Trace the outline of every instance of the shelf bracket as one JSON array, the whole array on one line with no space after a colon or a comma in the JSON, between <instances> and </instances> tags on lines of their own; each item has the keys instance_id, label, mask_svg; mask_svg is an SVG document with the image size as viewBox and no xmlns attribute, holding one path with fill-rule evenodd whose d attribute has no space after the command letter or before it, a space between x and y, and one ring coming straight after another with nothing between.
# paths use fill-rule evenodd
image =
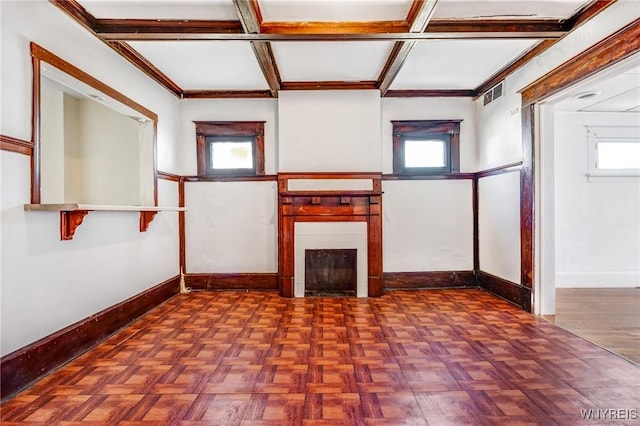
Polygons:
<instances>
[{"instance_id":1,"label":"shelf bracket","mask_svg":"<svg viewBox=\"0 0 640 426\"><path fill-rule=\"evenodd\" d=\"M140 211L140 232L145 232L148 228L157 213L157 211Z\"/></svg>"},{"instance_id":2,"label":"shelf bracket","mask_svg":"<svg viewBox=\"0 0 640 426\"><path fill-rule=\"evenodd\" d=\"M73 237L76 229L83 221L84 217L88 214L88 210L74 210L72 211L60 211L60 226L61 240L71 240Z\"/></svg>"}]
</instances>

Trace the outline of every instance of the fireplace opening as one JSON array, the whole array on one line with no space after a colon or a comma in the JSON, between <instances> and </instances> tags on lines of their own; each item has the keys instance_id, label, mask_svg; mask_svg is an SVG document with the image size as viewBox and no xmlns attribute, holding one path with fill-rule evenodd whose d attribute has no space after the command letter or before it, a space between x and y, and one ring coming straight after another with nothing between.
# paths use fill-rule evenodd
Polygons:
<instances>
[{"instance_id":1,"label":"fireplace opening","mask_svg":"<svg viewBox=\"0 0 640 426\"><path fill-rule=\"evenodd\" d=\"M355 296L357 287L357 249L305 249L305 296L317 297L332 296Z\"/></svg>"}]
</instances>

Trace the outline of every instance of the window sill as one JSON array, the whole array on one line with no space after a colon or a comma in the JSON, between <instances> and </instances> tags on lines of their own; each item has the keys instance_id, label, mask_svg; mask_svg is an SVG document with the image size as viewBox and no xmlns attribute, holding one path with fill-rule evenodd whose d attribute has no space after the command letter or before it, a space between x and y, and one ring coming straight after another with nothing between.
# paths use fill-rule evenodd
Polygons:
<instances>
[{"instance_id":1,"label":"window sill","mask_svg":"<svg viewBox=\"0 0 640 426\"><path fill-rule=\"evenodd\" d=\"M80 204L76 203L66 203L62 204L24 204L24 211L51 211L60 213L60 228L61 240L71 240L77 228L82 222L85 216L91 211L130 211L139 212L140 216L139 222L140 228L140 232L145 232L156 215L158 211L186 211L185 207L137 206L108 205Z\"/></svg>"},{"instance_id":2,"label":"window sill","mask_svg":"<svg viewBox=\"0 0 640 426\"><path fill-rule=\"evenodd\" d=\"M587 177L587 181L596 183L599 182L640 182L640 172L599 172L592 173L587 173L585 176Z\"/></svg>"}]
</instances>

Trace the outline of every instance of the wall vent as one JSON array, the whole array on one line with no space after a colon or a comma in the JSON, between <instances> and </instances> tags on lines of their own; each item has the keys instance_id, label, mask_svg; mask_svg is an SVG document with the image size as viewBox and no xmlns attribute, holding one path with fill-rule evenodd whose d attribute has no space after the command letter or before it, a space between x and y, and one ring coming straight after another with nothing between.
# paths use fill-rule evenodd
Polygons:
<instances>
[{"instance_id":1,"label":"wall vent","mask_svg":"<svg viewBox=\"0 0 640 426\"><path fill-rule=\"evenodd\" d=\"M483 98L484 96L484 105L487 105L502 96L504 92L503 89L504 81L502 81L484 93Z\"/></svg>"}]
</instances>

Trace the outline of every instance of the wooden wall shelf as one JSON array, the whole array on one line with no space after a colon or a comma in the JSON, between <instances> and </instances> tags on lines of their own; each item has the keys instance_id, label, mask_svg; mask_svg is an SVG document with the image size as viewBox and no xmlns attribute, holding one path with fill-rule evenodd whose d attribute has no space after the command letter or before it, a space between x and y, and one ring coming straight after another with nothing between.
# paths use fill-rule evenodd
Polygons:
<instances>
[{"instance_id":1,"label":"wooden wall shelf","mask_svg":"<svg viewBox=\"0 0 640 426\"><path fill-rule=\"evenodd\" d=\"M139 226L140 232L145 232L156 215L158 211L186 211L184 207L135 206L109 205L79 204L75 203L67 203L63 204L24 204L24 211L51 211L60 213L60 228L61 240L71 240L77 228L83 221L85 216L91 211L134 211L140 213Z\"/></svg>"}]
</instances>

